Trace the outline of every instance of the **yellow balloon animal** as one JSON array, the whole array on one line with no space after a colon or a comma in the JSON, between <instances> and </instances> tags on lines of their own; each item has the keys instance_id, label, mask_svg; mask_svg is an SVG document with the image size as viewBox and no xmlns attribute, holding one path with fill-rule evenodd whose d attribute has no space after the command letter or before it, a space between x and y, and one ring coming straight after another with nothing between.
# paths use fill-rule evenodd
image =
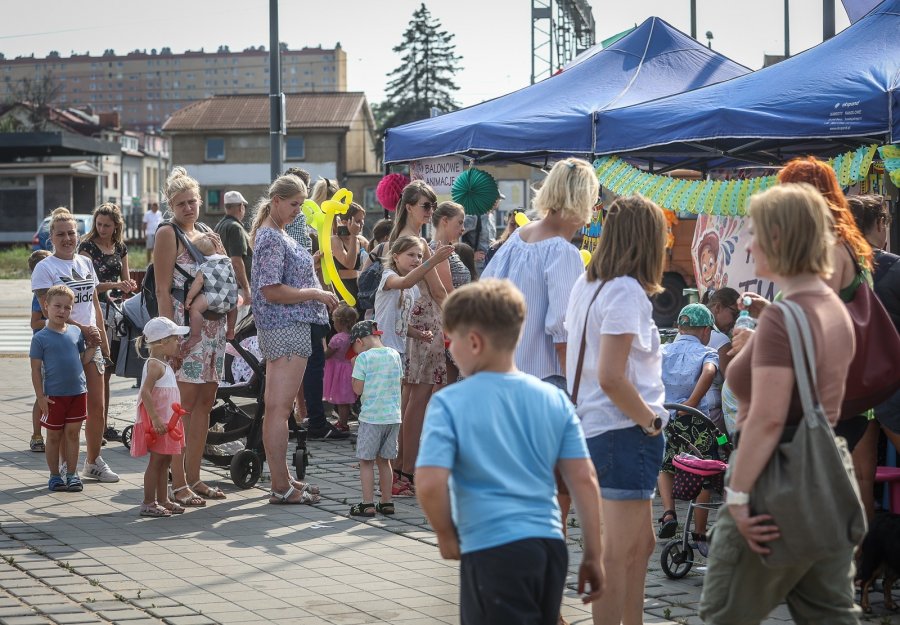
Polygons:
<instances>
[{"instance_id":1,"label":"yellow balloon animal","mask_svg":"<svg viewBox=\"0 0 900 625\"><path fill-rule=\"evenodd\" d=\"M332 225L336 214L345 214L349 208L353 198L352 192L345 188L340 188L331 199L324 202L319 212L321 216L317 229L320 249L322 253L322 273L326 284L333 284L344 301L350 306L355 306L356 298L347 290L338 273L334 260L333 252L331 248L331 239Z\"/></svg>"},{"instance_id":2,"label":"yellow balloon animal","mask_svg":"<svg viewBox=\"0 0 900 625\"><path fill-rule=\"evenodd\" d=\"M580 254L583 261L585 267L587 267L591 260L592 256L591 252L585 249L581 249Z\"/></svg>"},{"instance_id":3,"label":"yellow balloon animal","mask_svg":"<svg viewBox=\"0 0 900 625\"><path fill-rule=\"evenodd\" d=\"M515 214L514 220L518 227L522 227L530 223L530 219L522 211Z\"/></svg>"}]
</instances>

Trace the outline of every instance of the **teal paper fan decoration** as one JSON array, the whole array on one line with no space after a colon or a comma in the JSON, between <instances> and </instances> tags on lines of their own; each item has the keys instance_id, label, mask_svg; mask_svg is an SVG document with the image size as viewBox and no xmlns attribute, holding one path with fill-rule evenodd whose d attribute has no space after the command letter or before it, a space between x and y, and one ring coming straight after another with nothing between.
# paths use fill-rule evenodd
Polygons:
<instances>
[{"instance_id":1,"label":"teal paper fan decoration","mask_svg":"<svg viewBox=\"0 0 900 625\"><path fill-rule=\"evenodd\" d=\"M499 196L498 186L494 178L486 172L475 168L471 168L461 173L454 181L451 190L452 199L463 206L467 215L482 215L486 213L492 208Z\"/></svg>"}]
</instances>

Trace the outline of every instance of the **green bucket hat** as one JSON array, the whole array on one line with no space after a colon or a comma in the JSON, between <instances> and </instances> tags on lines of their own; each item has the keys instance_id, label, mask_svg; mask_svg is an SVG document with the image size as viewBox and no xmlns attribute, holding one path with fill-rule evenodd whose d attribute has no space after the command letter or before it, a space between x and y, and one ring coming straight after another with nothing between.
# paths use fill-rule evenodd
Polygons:
<instances>
[{"instance_id":1,"label":"green bucket hat","mask_svg":"<svg viewBox=\"0 0 900 625\"><path fill-rule=\"evenodd\" d=\"M678 318L678 326L683 327L692 327L701 328L714 326L714 319L712 313L705 305L697 303L693 303L684 307L680 312Z\"/></svg>"}]
</instances>

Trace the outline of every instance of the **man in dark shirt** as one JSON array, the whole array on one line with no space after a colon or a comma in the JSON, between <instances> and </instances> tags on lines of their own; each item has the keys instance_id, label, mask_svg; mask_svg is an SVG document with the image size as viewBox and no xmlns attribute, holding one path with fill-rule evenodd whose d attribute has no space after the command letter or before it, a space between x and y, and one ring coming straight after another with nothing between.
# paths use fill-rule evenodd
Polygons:
<instances>
[{"instance_id":1,"label":"man in dark shirt","mask_svg":"<svg viewBox=\"0 0 900 625\"><path fill-rule=\"evenodd\" d=\"M242 222L246 211L247 201L239 191L227 191L224 197L225 210L226 214L215 227L215 231L221 239L227 254L230 258L234 269L237 283L243 292L244 304L250 304L250 279L252 264L252 251L248 234Z\"/></svg>"}]
</instances>

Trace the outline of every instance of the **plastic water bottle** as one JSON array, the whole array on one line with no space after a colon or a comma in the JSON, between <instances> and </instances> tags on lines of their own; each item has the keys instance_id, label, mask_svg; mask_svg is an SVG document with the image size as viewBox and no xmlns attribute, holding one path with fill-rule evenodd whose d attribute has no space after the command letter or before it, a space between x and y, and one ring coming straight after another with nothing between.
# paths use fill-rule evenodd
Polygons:
<instances>
[{"instance_id":1,"label":"plastic water bottle","mask_svg":"<svg viewBox=\"0 0 900 625\"><path fill-rule=\"evenodd\" d=\"M742 301L745 309L740 311L738 318L735 322L733 331L740 329L755 330L758 321L751 317L748 310L752 302L751 297L744 297Z\"/></svg>"}]
</instances>

